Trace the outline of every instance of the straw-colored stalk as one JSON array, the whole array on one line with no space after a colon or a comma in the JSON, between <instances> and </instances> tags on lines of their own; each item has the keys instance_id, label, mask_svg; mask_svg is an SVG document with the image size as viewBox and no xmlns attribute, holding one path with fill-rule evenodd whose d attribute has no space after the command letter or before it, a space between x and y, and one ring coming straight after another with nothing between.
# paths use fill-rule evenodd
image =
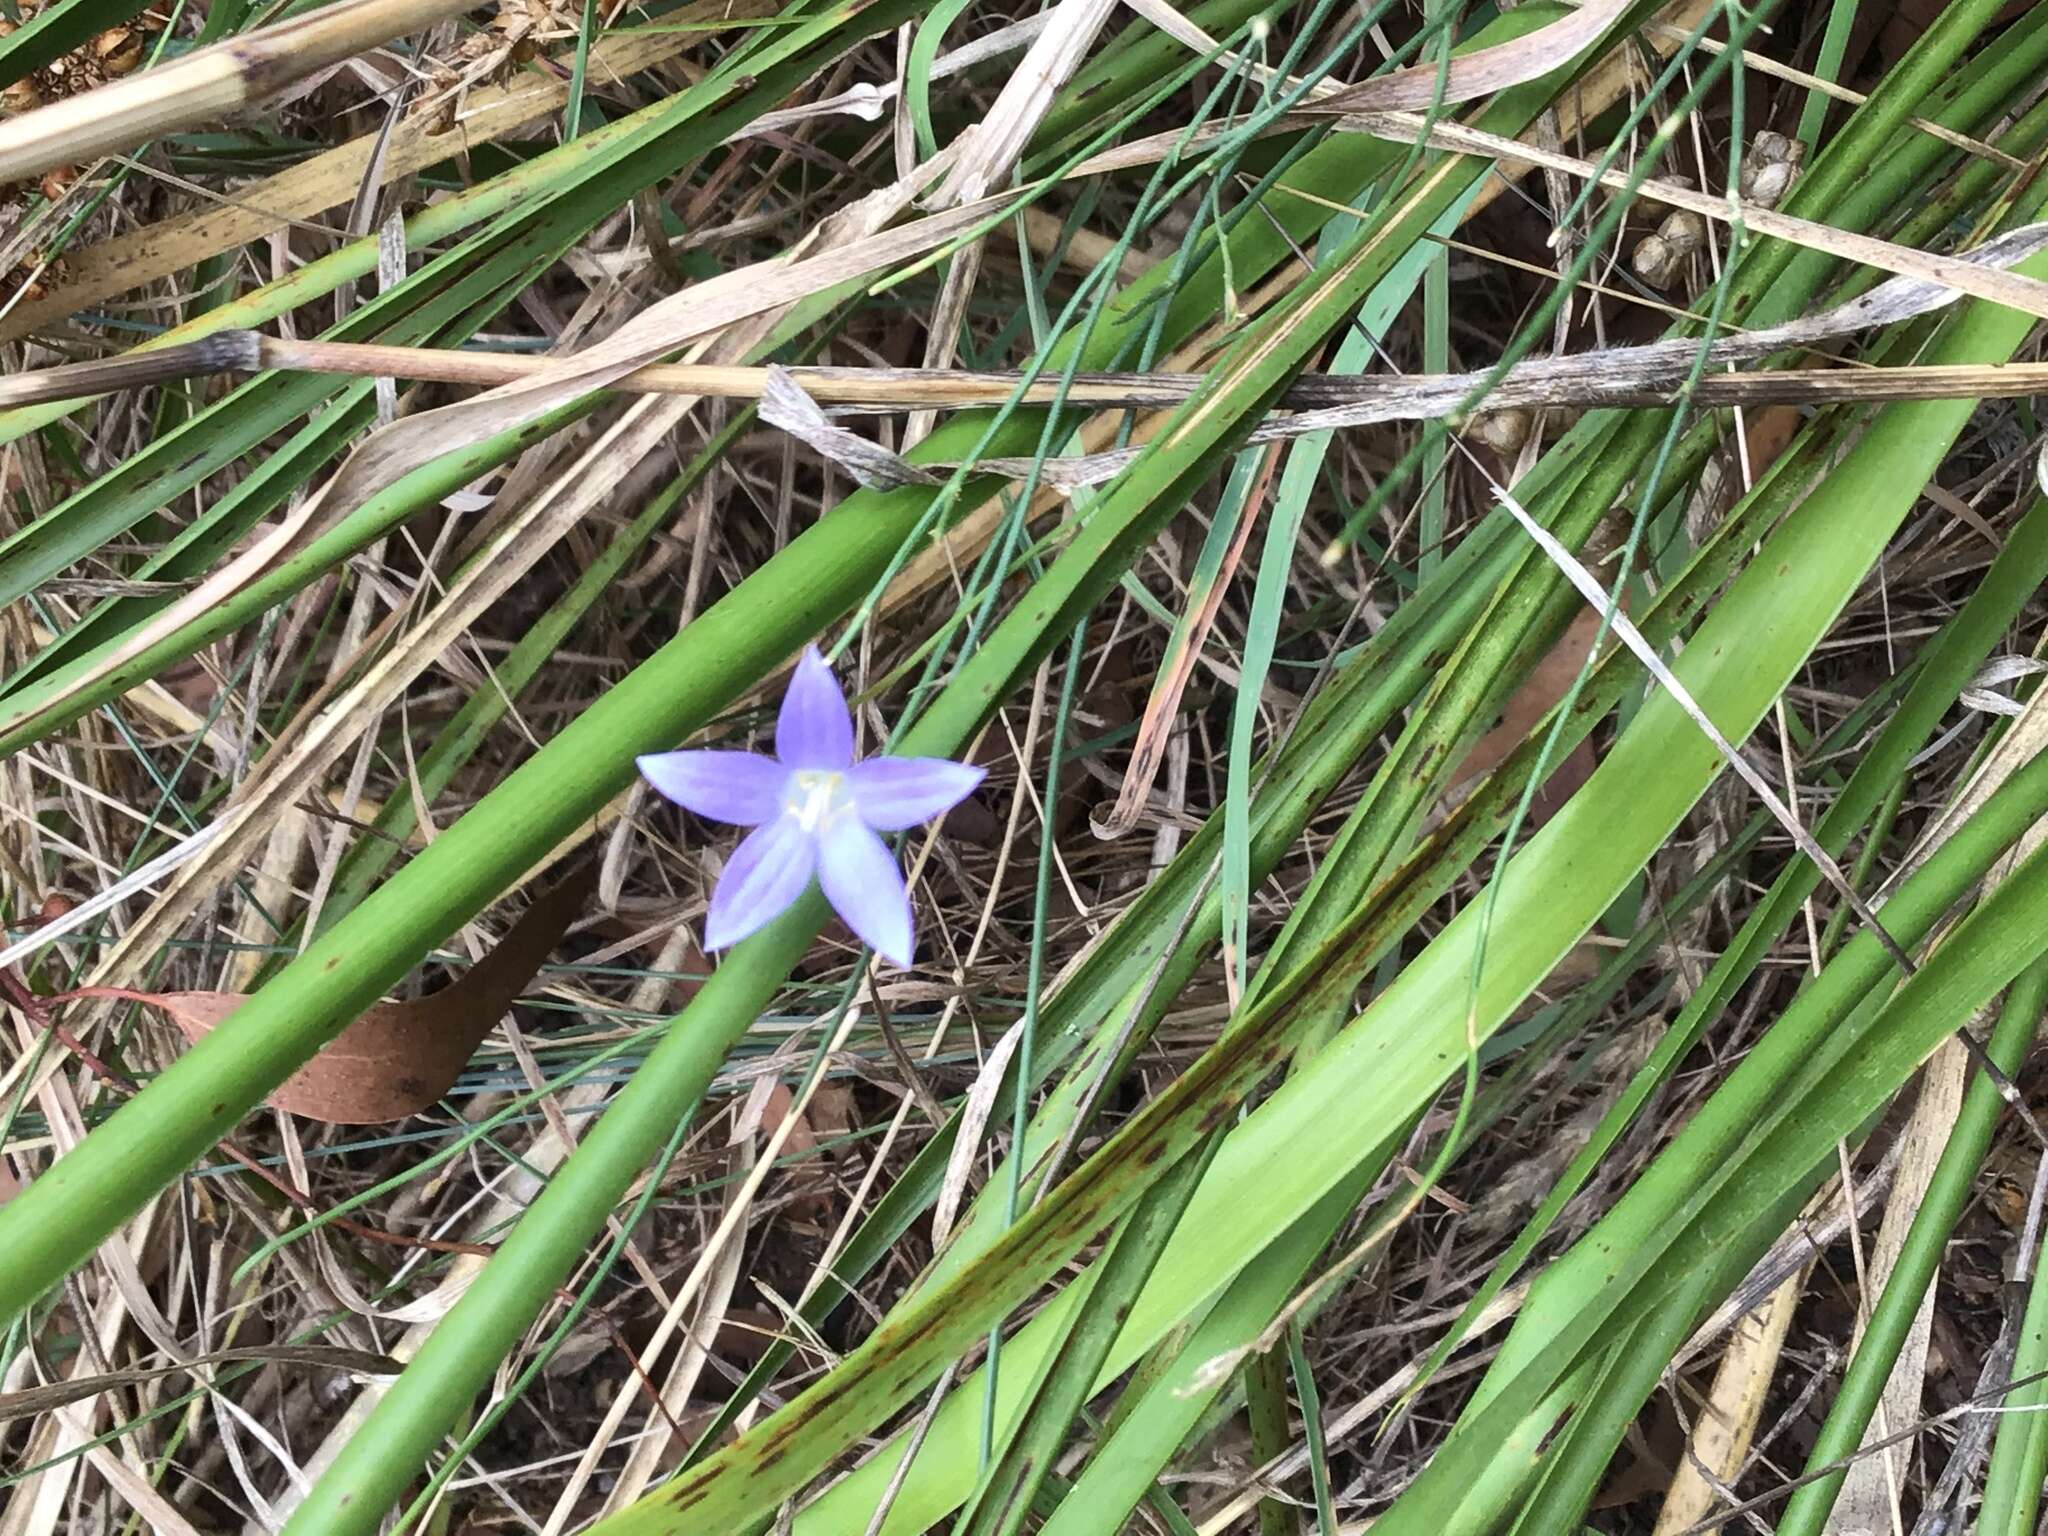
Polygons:
<instances>
[{"instance_id":1,"label":"straw-colored stalk","mask_svg":"<svg viewBox=\"0 0 2048 1536\"><path fill-rule=\"evenodd\" d=\"M230 39L181 59L0 122L0 185L54 168L133 148L159 135L217 121L318 70L472 8L473 0L341 0L312 14Z\"/></svg>"}]
</instances>

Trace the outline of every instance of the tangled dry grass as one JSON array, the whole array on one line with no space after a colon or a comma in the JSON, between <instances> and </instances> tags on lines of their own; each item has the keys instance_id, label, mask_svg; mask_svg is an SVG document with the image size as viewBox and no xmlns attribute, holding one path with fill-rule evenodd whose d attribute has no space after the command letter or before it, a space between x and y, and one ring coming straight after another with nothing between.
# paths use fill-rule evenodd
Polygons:
<instances>
[{"instance_id":1,"label":"tangled dry grass","mask_svg":"<svg viewBox=\"0 0 2048 1536\"><path fill-rule=\"evenodd\" d=\"M988 1069L1042 976L1054 990L1205 824L1224 814L1233 714L1255 625L1249 563L1217 579L1218 476L1149 543L1081 632L996 707L972 744L982 790L905 851L929 938L915 971L865 979L860 947L835 924L725 1060L695 1116L497 1365L501 1411L441 1489L438 1523L460 1529L574 1530L631 1502L734 1426L720 1416L771 1340L795 1353L739 1421L794 1399L912 1291L945 1230L1000 1165L1008 1113ZM614 801L396 995L429 998L490 955L528 900L579 869L590 896L452 1087L426 1111L376 1125L338 1125L265 1109L154 1201L8 1343L0 1533L276 1528L442 1318L712 963L694 943L731 838L641 787ZM536 499L573 492L588 502L504 593L383 697L345 745L286 783L255 853L199 892L122 984L155 992L255 992L375 880L358 881L361 849L425 849L623 676L705 616L855 489L842 468L733 402L670 406L599 486L586 456L640 408L623 396L550 430L250 621L0 763L0 886L15 939L121 884L163 841L193 834L381 661L416 644L424 618ZM408 247L392 223L700 82L749 33L510 0L296 80L258 112L18 185L0 215L10 372L98 357L279 283L363 236L385 232L375 269L274 315L284 336L316 335L454 244ZM1410 1400L1399 1396L1642 1064L1760 895L1798 857L1731 777L1703 800L1483 1050L1474 1099L1454 1084L1404 1137L1331 1246L1341 1255L1426 1182L1426 1196L1382 1244L1318 1299L1302 1338L1327 1429L1260 1423L1224 1394L1158 1486L1195 1530L1297 1529L1314 1519L1312 1440L1338 1530L1379 1515L1440 1447L1492 1349L1468 1349ZM616 332L657 300L804 245L831 211L889 184L912 126L872 93L901 77L893 34L852 50L687 173L622 198L475 329L473 348L573 352ZM1600 1478L1589 1519L1601 1530L1670 1532L1701 1419L1725 1409L1744 1330L1776 1331L1771 1365L1746 1390L1755 1431L1718 1483L1754 1500L1800 1475L1864 1318L1889 1191L1929 1135L1909 1093L1853 1146L1734 1329L1712 1318L1673 1359ZM2038 426L2028 400L1985 403L1877 566L1743 751L1804 817L1817 817L1877 729L1871 709L1977 589L2034 499ZM1257 680L1256 756L1288 740L1342 658L1368 641L1580 414L1570 405L1461 420L1433 464L1434 487L1394 496L1359 537L1348 536L1425 428L1417 423L1337 434L1296 536L1276 652ZM1590 274L1544 338L1563 349L1629 346L1706 302L1728 257L1702 219L1644 204L1605 233L1574 184L1534 172L1490 184L1486 205L1441 245L1447 325L1418 300L1385 328L1381 365L1403 373L1481 368L1503 353L1556 281L1559 259L1597 238ZM845 306L806 335L807 361L908 370L932 363L948 305L961 361L1013 368L1133 221L1153 220L1121 260L1127 278L1173 261L1213 197L1249 198L1265 166L1253 163L1152 217L1127 177L1062 192L988 242ZM97 968L154 897L141 882L8 980L0 1199L32 1179L184 1048L161 1011L101 996L51 1001ZM290 432L323 430L320 416L228 457L0 610L0 672L29 666L51 639L190 591L212 560L251 548L291 497L264 498ZM2040 1153L2010 1116L1949 1244L1926 1320L1918 1413L1934 1425L1894 1453L1907 1520L1942 1507L1932 1491L1974 1421L1940 1418L1979 1391ZM1777 939L1728 1018L1639 1112L1536 1249L1561 1254L1671 1142L1832 950L1846 916L1832 892ZM126 392L5 446L1 536L18 539L238 386L226 377ZM980 576L964 544L920 551L845 658L862 734L878 744L921 693L920 671L966 609L1023 603L1041 569ZM2048 605L2033 595L1849 864L1875 883L1935 822L1990 740L2030 696ZM1631 603L1647 603L1817 413L1788 404L1726 414L1708 462L1659 523ZM1239 1003L1241 956L1208 954L1070 1154L1086 1157L1214 1044ZM1421 817L1432 828L1545 719L1579 674L1598 617L1589 615L1506 672L1479 735L1464 742ZM990 1140L815 1326L798 1314L853 1235L960 1105ZM16 81L14 111L125 75L223 10L228 34L264 19L249 7L159 7ZM1357 761L1250 895L1250 950L1263 954L1397 749L1396 728ZM1763 66L1811 66L1831 8L1786 5L1755 44L1741 120L1788 143L1809 97ZM975 43L1023 20L974 6L945 42L970 57L933 103L948 133L986 116L1008 77ZM1688 117L1672 170L1717 189L1728 181L1732 102L1724 90ZM1859 8L1843 78L1871 84L1903 57L1906 8ZM1483 896L1495 859L1468 867L1387 954L1381 979ZM1534 801L1525 836L1584 784L1629 715L1607 720L1564 758ZM722 715L712 736L745 745L767 729L771 676ZM467 392L430 383L386 392L366 410L412 416ZM1129 125L1132 137L1183 126L1206 83L1169 96ZM1186 615L1214 593L1178 693L1160 708ZM930 419L865 415L858 430L907 451ZM1052 559L1068 503L1042 492L1035 559ZM1627 541L1627 507L1581 553L1598 570ZM1391 14L1375 42L1398 45L1421 11ZM1063 686L1073 697L1058 769L1050 761ZM1645 33L1627 89L1639 92L1657 41ZM1462 1137L1450 1167L1429 1174L1442 1143Z\"/></svg>"}]
</instances>

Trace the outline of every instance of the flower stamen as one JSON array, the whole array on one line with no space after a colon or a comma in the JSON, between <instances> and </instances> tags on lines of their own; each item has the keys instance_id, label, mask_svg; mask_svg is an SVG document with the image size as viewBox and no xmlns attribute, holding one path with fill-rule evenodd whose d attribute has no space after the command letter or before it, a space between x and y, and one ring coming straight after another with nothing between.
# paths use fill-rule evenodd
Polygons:
<instances>
[{"instance_id":1,"label":"flower stamen","mask_svg":"<svg viewBox=\"0 0 2048 1536\"><path fill-rule=\"evenodd\" d=\"M843 774L829 771L801 770L790 775L790 794L785 803L788 814L792 815L805 833L814 835L820 832L840 807Z\"/></svg>"}]
</instances>

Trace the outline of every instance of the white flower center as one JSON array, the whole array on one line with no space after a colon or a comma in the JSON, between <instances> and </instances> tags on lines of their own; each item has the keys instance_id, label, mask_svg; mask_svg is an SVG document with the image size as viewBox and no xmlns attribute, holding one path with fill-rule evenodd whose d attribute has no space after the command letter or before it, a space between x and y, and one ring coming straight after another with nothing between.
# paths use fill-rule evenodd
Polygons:
<instances>
[{"instance_id":1,"label":"white flower center","mask_svg":"<svg viewBox=\"0 0 2048 1536\"><path fill-rule=\"evenodd\" d=\"M801 830L810 835L818 835L833 817L850 808L850 800L844 790L842 773L832 771L800 770L791 774L785 798L785 812L795 818Z\"/></svg>"}]
</instances>

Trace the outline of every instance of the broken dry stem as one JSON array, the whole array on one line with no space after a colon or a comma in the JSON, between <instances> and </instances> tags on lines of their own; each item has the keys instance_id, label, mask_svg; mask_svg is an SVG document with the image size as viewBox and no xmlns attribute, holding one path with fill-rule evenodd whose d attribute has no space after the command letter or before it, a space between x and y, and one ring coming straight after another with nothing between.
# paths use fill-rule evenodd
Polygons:
<instances>
[{"instance_id":1,"label":"broken dry stem","mask_svg":"<svg viewBox=\"0 0 2048 1536\"><path fill-rule=\"evenodd\" d=\"M248 332L225 332L193 343L22 373L0 381L0 409L261 369L393 378L487 388L531 380L564 365L561 358L369 344L275 339ZM1688 389L1683 382L1628 376L1625 349L1586 355L1576 376L1544 379L1540 395L1512 369L1499 385L1513 399L1489 399L1484 405L1653 406L1688 400L1704 407L1842 402L2025 397L2048 392L2048 362L1971 366L1828 367L1707 375ZM1049 403L1059 391L1070 405L1167 409L1195 396L1209 376L1197 373L1082 373L1065 386L1045 379L1026 384L1018 372L819 366L787 370L808 396L823 405L872 411L995 406L1017 397L1027 404ZM1439 386L1449 376L1303 374L1280 398L1286 409L1377 407L1380 419L1439 419L1458 414ZM768 367L658 363L630 373L606 387L621 392L758 400L767 386Z\"/></svg>"}]
</instances>

